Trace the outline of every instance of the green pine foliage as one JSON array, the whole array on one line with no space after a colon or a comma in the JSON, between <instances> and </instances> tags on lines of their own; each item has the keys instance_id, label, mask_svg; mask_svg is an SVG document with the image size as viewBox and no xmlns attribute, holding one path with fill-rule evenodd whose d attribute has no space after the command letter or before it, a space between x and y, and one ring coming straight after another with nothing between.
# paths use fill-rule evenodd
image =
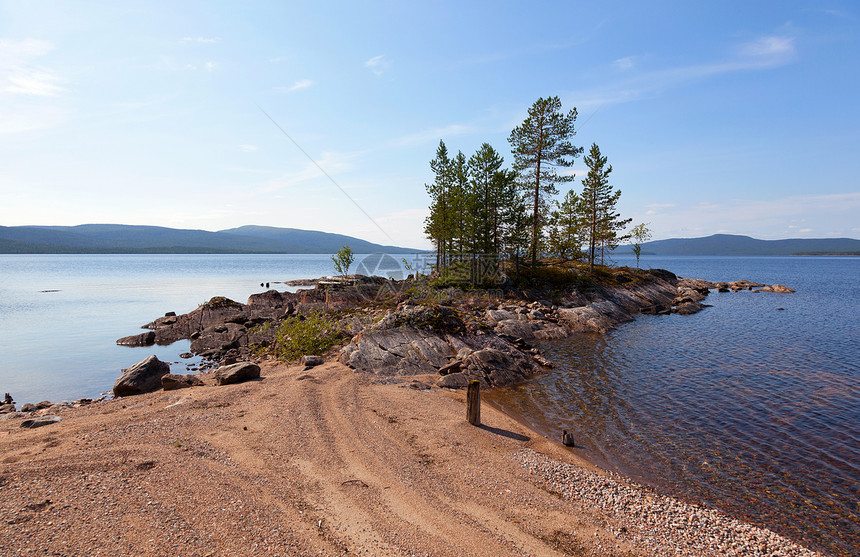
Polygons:
<instances>
[{"instance_id":1,"label":"green pine foliage","mask_svg":"<svg viewBox=\"0 0 860 557\"><path fill-rule=\"evenodd\" d=\"M630 236L619 234L633 219L621 219L620 214L616 212L616 206L621 194L621 190L614 190L608 181L613 167L607 164L607 157L602 155L597 144L593 143L588 155L583 159L589 171L583 181L583 191L581 195L581 212L584 224L584 231L588 246L587 258L590 271L593 272L595 262L599 254L602 263L606 252L616 248L620 242L626 240Z\"/></svg>"},{"instance_id":2,"label":"green pine foliage","mask_svg":"<svg viewBox=\"0 0 860 557\"><path fill-rule=\"evenodd\" d=\"M557 168L572 167L574 159L582 153L583 148L574 146L570 141L575 134L574 125L577 114L575 107L566 114L562 112L561 102L558 97L550 97L546 99L540 98L529 108L527 118L511 132L509 139L514 159L514 170L518 173L520 186L531 194L531 243L530 248L532 265L536 265L541 243L543 228L548 216L550 198L558 194L557 184L565 183L574 180L571 174L558 174Z\"/></svg>"},{"instance_id":3,"label":"green pine foliage","mask_svg":"<svg viewBox=\"0 0 860 557\"><path fill-rule=\"evenodd\" d=\"M595 274L594 262L604 261L606 254L631 236L621 234L631 219L622 219L615 209L621 194L608 183L612 168L595 143L584 160L590 171L582 181L583 189L580 194L570 188L562 199L556 199L559 185L573 180L572 173L559 171L572 165L583 149L572 144L576 109L563 113L559 97L539 98L529 109L527 118L511 132L509 139L513 156L513 169L504 169L504 158L486 142L468 159L460 150L452 158L444 141L440 141L430 165L434 176L433 182L425 185L430 201L430 212L425 221L425 233L436 249L437 282L456 283L462 275L472 273L487 257L510 261L504 267L518 276L523 257L529 256L532 270L537 267L538 258L551 257L563 263L585 260L591 274Z\"/></svg>"},{"instance_id":4,"label":"green pine foliage","mask_svg":"<svg viewBox=\"0 0 860 557\"><path fill-rule=\"evenodd\" d=\"M581 245L582 247L583 220L580 212L581 201L578 195L571 188L561 202L554 201L555 208L551 214L547 245L547 252L565 262L582 258Z\"/></svg>"}]
</instances>

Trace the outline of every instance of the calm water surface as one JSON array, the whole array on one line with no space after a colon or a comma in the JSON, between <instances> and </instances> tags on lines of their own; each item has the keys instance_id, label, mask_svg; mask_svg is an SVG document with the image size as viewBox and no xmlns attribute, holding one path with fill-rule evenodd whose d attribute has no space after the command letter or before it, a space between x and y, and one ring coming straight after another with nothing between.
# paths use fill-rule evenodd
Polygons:
<instances>
[{"instance_id":1,"label":"calm water surface","mask_svg":"<svg viewBox=\"0 0 860 557\"><path fill-rule=\"evenodd\" d=\"M665 492L722 509L836 555L860 555L860 349L860 258L774 258L644 257L641 266L670 269L680 275L719 281L740 279L785 284L797 290L796 294L712 293L706 302L714 305L693 316L640 316L606 335L580 335L541 346L557 368L535 378L528 384L491 395L495 400L551 438L560 439L562 429L574 430L583 456L637 478Z\"/></svg>"},{"instance_id":2,"label":"calm water surface","mask_svg":"<svg viewBox=\"0 0 860 557\"><path fill-rule=\"evenodd\" d=\"M272 288L287 289L274 282L328 275L334 271L329 255L0 255L0 347L4 356L0 368L0 391L11 393L18 404L46 400L57 401L96 396L111 389L121 370L153 354L165 361L172 361L172 372L185 373L185 361L179 363L178 355L188 349L189 341L180 341L171 345L133 348L116 346L115 339L140 332L140 327L169 311L185 314L215 296L225 296L244 303L250 295L267 289L259 285L270 281Z\"/></svg>"}]
</instances>

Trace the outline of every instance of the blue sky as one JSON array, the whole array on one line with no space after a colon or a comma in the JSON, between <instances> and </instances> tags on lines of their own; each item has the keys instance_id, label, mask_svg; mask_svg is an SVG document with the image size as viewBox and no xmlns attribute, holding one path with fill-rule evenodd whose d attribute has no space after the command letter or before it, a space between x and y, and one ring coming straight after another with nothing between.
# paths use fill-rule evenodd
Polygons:
<instances>
[{"instance_id":1,"label":"blue sky","mask_svg":"<svg viewBox=\"0 0 860 557\"><path fill-rule=\"evenodd\" d=\"M485 141L511 161L508 136L537 98L558 95L566 108L578 108L575 144L587 147L595 141L614 167L613 184L621 190L621 214L649 224L656 239L730 233L766 238L860 236L860 6L849 1L675 2L156 2L33 2L0 1L0 225L109 223L146 224L216 230L251 224L325 230L387 244L428 247L422 231L428 200L423 184L432 180L429 164L439 140L469 156ZM573 168L581 176L585 166L580 158Z\"/></svg>"}]
</instances>

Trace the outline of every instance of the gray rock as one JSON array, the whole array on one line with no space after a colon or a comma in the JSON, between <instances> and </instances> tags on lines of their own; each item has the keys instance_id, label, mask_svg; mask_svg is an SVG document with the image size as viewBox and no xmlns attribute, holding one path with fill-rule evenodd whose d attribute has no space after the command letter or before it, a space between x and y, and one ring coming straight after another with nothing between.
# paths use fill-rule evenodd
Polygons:
<instances>
[{"instance_id":1,"label":"gray rock","mask_svg":"<svg viewBox=\"0 0 860 557\"><path fill-rule=\"evenodd\" d=\"M512 385L523 382L527 377L541 370L534 361L521 352L513 348L506 350L495 348L484 348L473 353L465 360L465 364L476 378L485 377L491 385L500 386Z\"/></svg>"},{"instance_id":2,"label":"gray rock","mask_svg":"<svg viewBox=\"0 0 860 557\"><path fill-rule=\"evenodd\" d=\"M38 408L35 404L29 403L25 403L21 408L21 412L34 412L38 410Z\"/></svg>"},{"instance_id":3,"label":"gray rock","mask_svg":"<svg viewBox=\"0 0 860 557\"><path fill-rule=\"evenodd\" d=\"M204 385L203 381L195 375L191 374L182 375L174 374L168 374L161 377L161 387L166 391L175 390L185 388L189 388L193 386L200 386Z\"/></svg>"},{"instance_id":4,"label":"gray rock","mask_svg":"<svg viewBox=\"0 0 860 557\"><path fill-rule=\"evenodd\" d=\"M116 345L129 346L150 346L154 344L156 339L156 335L154 331L147 331L147 332L136 335L129 336L121 338L116 341Z\"/></svg>"},{"instance_id":5,"label":"gray rock","mask_svg":"<svg viewBox=\"0 0 860 557\"><path fill-rule=\"evenodd\" d=\"M122 376L118 378L113 388L113 392L115 396L128 396L140 394L157 390L161 387L161 377L170 372L170 367L168 363L160 361L157 357L153 355L125 370Z\"/></svg>"},{"instance_id":6,"label":"gray rock","mask_svg":"<svg viewBox=\"0 0 860 557\"><path fill-rule=\"evenodd\" d=\"M54 424L59 422L63 419L61 417L49 415L25 420L20 424L20 427L25 428L36 428Z\"/></svg>"},{"instance_id":7,"label":"gray rock","mask_svg":"<svg viewBox=\"0 0 860 557\"><path fill-rule=\"evenodd\" d=\"M4 404L0 405L0 414L7 413L11 413L16 412L16 408L13 402L10 404Z\"/></svg>"},{"instance_id":8,"label":"gray rock","mask_svg":"<svg viewBox=\"0 0 860 557\"><path fill-rule=\"evenodd\" d=\"M323 357L318 355L306 355L301 357L300 363L304 366L309 368L314 367L320 365L324 363Z\"/></svg>"},{"instance_id":9,"label":"gray rock","mask_svg":"<svg viewBox=\"0 0 860 557\"><path fill-rule=\"evenodd\" d=\"M395 376L434 374L441 368L448 364L457 352L446 338L432 332L405 326L392 329L375 330L369 329L361 332L341 351L341 362L359 371L374 373L378 375Z\"/></svg>"},{"instance_id":10,"label":"gray rock","mask_svg":"<svg viewBox=\"0 0 860 557\"><path fill-rule=\"evenodd\" d=\"M796 291L784 285L776 284L772 284L774 285L765 286L758 291L762 292L783 293L793 293Z\"/></svg>"},{"instance_id":11,"label":"gray rock","mask_svg":"<svg viewBox=\"0 0 860 557\"><path fill-rule=\"evenodd\" d=\"M603 333L611 329L615 324L613 321L590 306L572 308L562 308L558 309L559 319L571 332L594 332Z\"/></svg>"},{"instance_id":12,"label":"gray rock","mask_svg":"<svg viewBox=\"0 0 860 557\"><path fill-rule=\"evenodd\" d=\"M472 378L459 371L458 373L452 373L444 376L437 380L437 385L440 387L457 389L466 388Z\"/></svg>"},{"instance_id":13,"label":"gray rock","mask_svg":"<svg viewBox=\"0 0 860 557\"><path fill-rule=\"evenodd\" d=\"M242 362L218 368L214 373L216 385L224 385L241 383L250 380L255 379L260 377L260 367L250 362Z\"/></svg>"},{"instance_id":14,"label":"gray rock","mask_svg":"<svg viewBox=\"0 0 860 557\"><path fill-rule=\"evenodd\" d=\"M696 313L702 310L704 306L698 302L692 301L688 301L678 305L674 308L673 312L682 315L688 315Z\"/></svg>"}]
</instances>

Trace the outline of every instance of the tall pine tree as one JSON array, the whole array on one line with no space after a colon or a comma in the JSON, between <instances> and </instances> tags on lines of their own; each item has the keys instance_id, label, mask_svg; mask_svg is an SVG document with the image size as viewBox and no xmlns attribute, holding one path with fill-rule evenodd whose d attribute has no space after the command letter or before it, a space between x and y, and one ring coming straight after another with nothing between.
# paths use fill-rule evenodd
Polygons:
<instances>
[{"instance_id":1,"label":"tall pine tree","mask_svg":"<svg viewBox=\"0 0 860 557\"><path fill-rule=\"evenodd\" d=\"M589 152L583 160L590 171L583 180L583 191L581 195L580 207L588 248L587 257L589 264L589 271L593 272L594 265L599 249L602 262L605 251L613 249L629 236L618 236L618 232L628 225L632 219L621 219L615 208L621 194L620 190L614 191L608 180L613 168L607 164L607 157L602 155L597 144L593 143Z\"/></svg>"},{"instance_id":2,"label":"tall pine tree","mask_svg":"<svg viewBox=\"0 0 860 557\"><path fill-rule=\"evenodd\" d=\"M434 245L436 249L436 267L440 270L446 266L448 254L451 247L451 226L453 218L451 203L452 177L452 165L445 143L440 140L436 153L436 157L429 162L436 179L430 184L424 184L431 199L430 213L425 220L425 233Z\"/></svg>"},{"instance_id":3,"label":"tall pine tree","mask_svg":"<svg viewBox=\"0 0 860 557\"><path fill-rule=\"evenodd\" d=\"M548 198L558 194L557 184L572 180L573 176L557 174L556 168L572 166L574 158L581 154L583 149L574 147L570 140L575 135L574 124L577 114L575 108L564 115L559 97L550 97L546 99L540 98L529 108L527 118L510 133L509 140L514 158L514 168L519 175L521 187L531 193L531 243L530 247L532 266L536 265L543 226L546 220L548 209Z\"/></svg>"}]
</instances>

